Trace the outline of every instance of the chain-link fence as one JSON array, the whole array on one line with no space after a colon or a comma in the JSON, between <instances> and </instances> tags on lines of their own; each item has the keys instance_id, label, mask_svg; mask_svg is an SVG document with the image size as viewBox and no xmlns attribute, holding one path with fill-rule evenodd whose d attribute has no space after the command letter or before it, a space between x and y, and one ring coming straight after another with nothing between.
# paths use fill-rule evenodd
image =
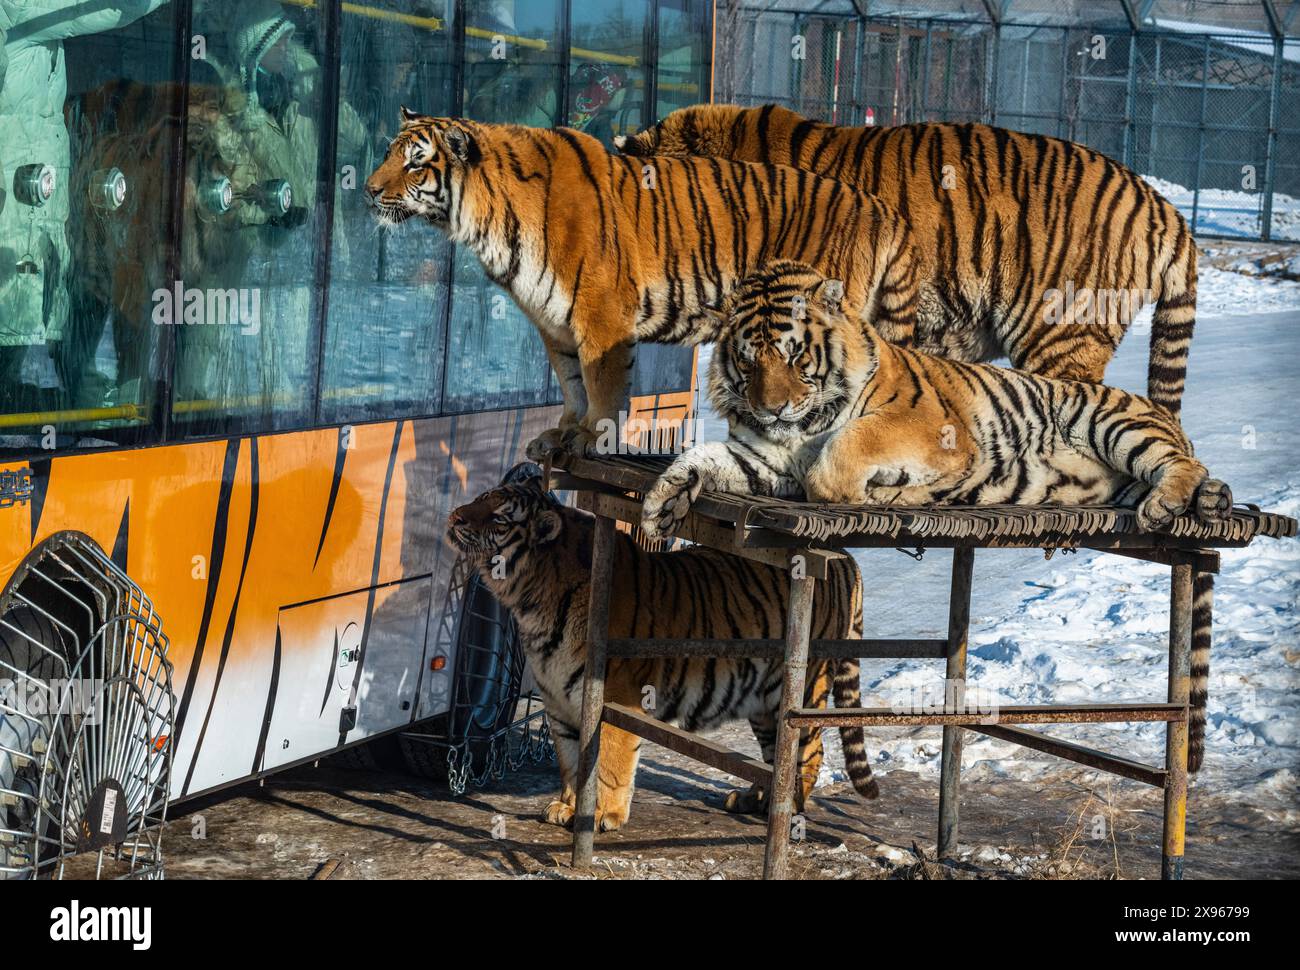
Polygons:
<instances>
[{"instance_id":1,"label":"chain-link fence","mask_svg":"<svg viewBox=\"0 0 1300 970\"><path fill-rule=\"evenodd\" d=\"M925 16L927 3L911 4L908 14L872 15L879 4L835 4L837 13L814 12L830 5L792 1L781 10L754 0L719 0L714 100L748 105L778 103L815 118L843 125L894 125L928 121L981 122L1083 142L1144 174L1183 212L1199 235L1300 241L1300 38L1237 28L1217 33L1187 22L1132 29L1120 3L1086 5L1098 22L1062 26L988 19L940 2L944 16ZM997 11L1003 3L957 5ZM1032 16L1034 4L1016 0L1024 16Z\"/></svg>"}]
</instances>

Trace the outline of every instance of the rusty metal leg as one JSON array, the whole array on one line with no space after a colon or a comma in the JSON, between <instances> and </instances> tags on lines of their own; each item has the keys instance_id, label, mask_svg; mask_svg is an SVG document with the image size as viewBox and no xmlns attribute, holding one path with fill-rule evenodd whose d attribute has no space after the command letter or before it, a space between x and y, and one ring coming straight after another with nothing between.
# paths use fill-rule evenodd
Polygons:
<instances>
[{"instance_id":1,"label":"rusty metal leg","mask_svg":"<svg viewBox=\"0 0 1300 970\"><path fill-rule=\"evenodd\" d=\"M1186 819L1189 727L1186 710L1182 720L1168 722L1166 741L1166 776L1164 801L1162 867L1162 880L1182 880ZM1193 585L1193 566L1189 563L1177 563L1172 568L1169 647L1168 702L1187 705L1189 699Z\"/></svg>"},{"instance_id":2,"label":"rusty metal leg","mask_svg":"<svg viewBox=\"0 0 1300 970\"><path fill-rule=\"evenodd\" d=\"M772 785L769 801L768 833L764 862L764 879L786 879L795 785L798 781L799 728L787 720L787 712L804 705L805 688L811 618L815 579L808 577L797 578L792 575L788 604L782 697L778 714Z\"/></svg>"},{"instance_id":3,"label":"rusty metal leg","mask_svg":"<svg viewBox=\"0 0 1300 970\"><path fill-rule=\"evenodd\" d=\"M600 730L603 711L609 610L612 579L615 527L614 519L596 517L588 613L587 654L584 676L577 773L575 785L577 791L573 830L572 865L578 868L589 867L592 860L598 791L598 769Z\"/></svg>"},{"instance_id":4,"label":"rusty metal leg","mask_svg":"<svg viewBox=\"0 0 1300 970\"><path fill-rule=\"evenodd\" d=\"M960 710L964 704L968 636L974 549L954 548L950 596L945 693L945 704L950 697ZM952 857L957 850L959 821L959 787L962 753L963 727L946 725L943 730L937 853L938 858Z\"/></svg>"}]
</instances>

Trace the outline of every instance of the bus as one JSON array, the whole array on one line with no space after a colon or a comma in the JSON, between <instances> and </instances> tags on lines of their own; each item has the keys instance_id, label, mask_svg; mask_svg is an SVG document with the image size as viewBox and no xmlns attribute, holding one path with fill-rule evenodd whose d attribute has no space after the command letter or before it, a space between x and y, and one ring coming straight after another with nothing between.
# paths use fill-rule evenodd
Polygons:
<instances>
[{"instance_id":1,"label":"bus","mask_svg":"<svg viewBox=\"0 0 1300 970\"><path fill-rule=\"evenodd\" d=\"M106 5L54 0L0 12L0 432L0 875L159 875L161 815L173 803L437 722L452 711L467 638L500 639L508 624L482 603L468 603L466 570L443 539L447 512L511 472L531 438L557 421L561 396L534 327L466 254L429 227L382 228L367 210L362 185L397 129L400 106L491 121L580 127L607 142L710 95L713 10L708 0L138 0ZM695 388L695 355L684 347L643 347L637 362L632 414L685 434Z\"/></svg>"}]
</instances>

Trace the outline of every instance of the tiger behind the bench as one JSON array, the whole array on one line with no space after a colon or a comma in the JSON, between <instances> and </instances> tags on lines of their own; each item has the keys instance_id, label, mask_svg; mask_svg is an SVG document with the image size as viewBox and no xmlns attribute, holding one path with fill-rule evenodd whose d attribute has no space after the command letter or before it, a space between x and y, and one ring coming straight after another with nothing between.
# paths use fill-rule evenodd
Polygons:
<instances>
[{"instance_id":1,"label":"tiger behind the bench","mask_svg":"<svg viewBox=\"0 0 1300 970\"><path fill-rule=\"evenodd\" d=\"M539 478L493 489L449 514L450 542L473 560L484 583L511 612L546 706L561 770L562 792L544 812L547 822L566 825L573 817L594 527L592 516L564 507L542 491ZM616 536L609 627L612 638L780 639L784 636L789 578L785 571L698 546L670 552L646 552L620 531ZM605 700L643 708L653 689L649 714L692 731L747 717L769 764L773 759L783 668L783 661L694 657L687 659L609 659L605 685ZM641 739L605 723L601 729L597 830L619 829L629 816ZM855 639L861 636L861 586L856 565L846 556L831 563L831 574L817 585L811 636L825 639ZM804 705L823 708L833 690L836 707L861 707L858 661L810 662ZM878 794L859 728L841 729L846 769L855 788L868 799ZM815 784L823 757L820 730L801 733L796 807L801 807ZM730 811L766 810L765 793L756 788L730 793L725 804Z\"/></svg>"}]
</instances>

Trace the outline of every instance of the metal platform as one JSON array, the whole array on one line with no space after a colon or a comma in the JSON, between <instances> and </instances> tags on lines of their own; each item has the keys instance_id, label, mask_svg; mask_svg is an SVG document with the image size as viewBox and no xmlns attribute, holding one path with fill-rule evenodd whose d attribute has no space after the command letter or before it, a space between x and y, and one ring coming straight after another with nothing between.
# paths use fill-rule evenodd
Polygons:
<instances>
[{"instance_id":1,"label":"metal platform","mask_svg":"<svg viewBox=\"0 0 1300 970\"><path fill-rule=\"evenodd\" d=\"M589 867L593 852L600 723L608 723L748 781L769 787L770 796L764 878L786 877L799 729L845 725L872 727L935 725L943 727L937 855L949 858L957 848L962 730L971 730L1164 789L1162 879L1181 879L1185 835L1193 584L1196 574L1219 572L1219 549L1245 546L1257 537L1290 538L1298 531L1295 519L1238 506L1221 522L1206 524L1184 515L1160 533L1141 533L1131 509L1107 507L867 507L824 505L763 497L702 493L675 535L728 553L791 569L787 632L784 640L682 640L609 639L608 624L615 523L639 524L642 497L671 459L662 457L576 458L558 452L552 459L553 486L578 491L580 505L596 516L573 850L574 866ZM993 713L967 709L964 702L971 585L976 548L1090 549L1167 565L1171 572L1168 682L1165 701L1110 704L1003 706ZM689 656L784 657L785 670L774 764L770 766L666 724L637 709L604 702L604 678L609 657ZM809 640L815 582L826 577L826 564L852 547L953 548L947 637L940 639ZM889 708L801 709L809 658L944 659L949 705L937 712L899 712ZM1166 722L1165 763L1162 768L1053 738L1017 725L1096 722Z\"/></svg>"}]
</instances>

